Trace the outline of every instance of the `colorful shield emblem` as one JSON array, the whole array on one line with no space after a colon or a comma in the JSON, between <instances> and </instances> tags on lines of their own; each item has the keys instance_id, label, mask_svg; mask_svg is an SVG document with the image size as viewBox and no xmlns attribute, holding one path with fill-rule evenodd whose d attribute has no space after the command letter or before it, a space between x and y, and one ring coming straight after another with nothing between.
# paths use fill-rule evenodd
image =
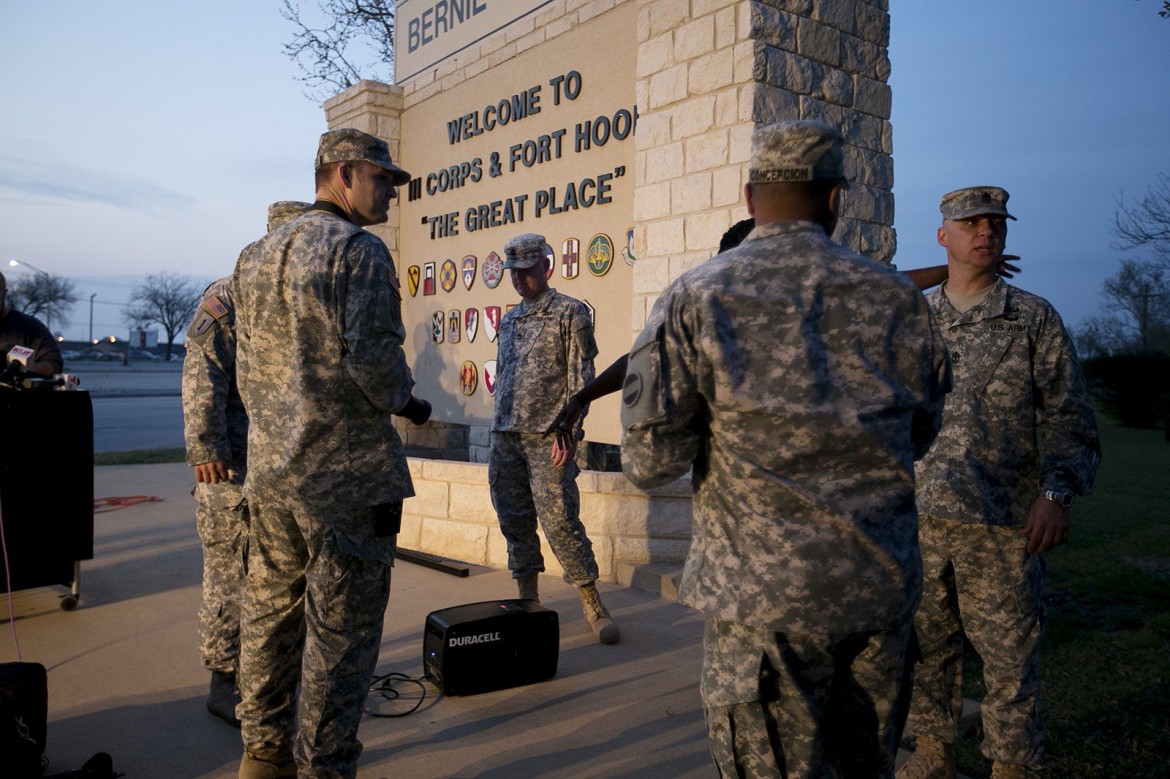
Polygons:
<instances>
[{"instance_id":1,"label":"colorful shield emblem","mask_svg":"<svg viewBox=\"0 0 1170 779\"><path fill-rule=\"evenodd\" d=\"M483 366L483 379L485 388L490 396L494 396L497 371L496 360L487 360Z\"/></svg>"},{"instance_id":2,"label":"colorful shield emblem","mask_svg":"<svg viewBox=\"0 0 1170 779\"><path fill-rule=\"evenodd\" d=\"M499 306L489 306L484 308L485 327L485 331L490 342L495 342L498 333L501 315L501 310Z\"/></svg>"},{"instance_id":3,"label":"colorful shield emblem","mask_svg":"<svg viewBox=\"0 0 1170 779\"><path fill-rule=\"evenodd\" d=\"M484 259L481 272L485 285L489 288L495 288L499 284L503 274L502 269L502 261L498 253L492 251Z\"/></svg>"},{"instance_id":4,"label":"colorful shield emblem","mask_svg":"<svg viewBox=\"0 0 1170 779\"><path fill-rule=\"evenodd\" d=\"M410 294L412 297L416 296L419 288L421 277L421 272L420 267L416 265L408 266L408 287Z\"/></svg>"},{"instance_id":5,"label":"colorful shield emblem","mask_svg":"<svg viewBox=\"0 0 1170 779\"><path fill-rule=\"evenodd\" d=\"M465 288L470 291L475 279L477 264L477 258L473 255L466 255L461 262L462 277Z\"/></svg>"},{"instance_id":6,"label":"colorful shield emblem","mask_svg":"<svg viewBox=\"0 0 1170 779\"><path fill-rule=\"evenodd\" d=\"M544 247L545 261L546 279L551 278L555 268L556 263L555 258L555 253L552 247L546 242Z\"/></svg>"},{"instance_id":7,"label":"colorful shield emblem","mask_svg":"<svg viewBox=\"0 0 1170 779\"><path fill-rule=\"evenodd\" d=\"M432 295L436 294L435 278L436 266L435 262L425 263L423 270L423 295Z\"/></svg>"},{"instance_id":8,"label":"colorful shield emblem","mask_svg":"<svg viewBox=\"0 0 1170 779\"><path fill-rule=\"evenodd\" d=\"M440 274L440 285L445 292L449 292L453 290L457 282L458 275L455 263L452 259L447 259L441 267Z\"/></svg>"},{"instance_id":9,"label":"colorful shield emblem","mask_svg":"<svg viewBox=\"0 0 1170 779\"><path fill-rule=\"evenodd\" d=\"M437 344L444 342L445 316L445 311L435 311L432 316L432 341Z\"/></svg>"},{"instance_id":10,"label":"colorful shield emblem","mask_svg":"<svg viewBox=\"0 0 1170 779\"><path fill-rule=\"evenodd\" d=\"M572 238L567 238L562 245L562 257L561 270L562 276L566 279L572 279L577 277L579 272L579 253L580 243L578 239Z\"/></svg>"},{"instance_id":11,"label":"colorful shield emblem","mask_svg":"<svg viewBox=\"0 0 1170 779\"><path fill-rule=\"evenodd\" d=\"M469 360L463 362L460 371L460 385L462 393L466 396L470 396L475 392L478 382L478 371L475 363Z\"/></svg>"},{"instance_id":12,"label":"colorful shield emblem","mask_svg":"<svg viewBox=\"0 0 1170 779\"><path fill-rule=\"evenodd\" d=\"M465 311L464 315L465 331L468 342L473 342L478 332L479 314L478 309L470 308Z\"/></svg>"},{"instance_id":13,"label":"colorful shield emblem","mask_svg":"<svg viewBox=\"0 0 1170 779\"><path fill-rule=\"evenodd\" d=\"M612 266L614 255L614 244L607 234L598 234L591 240L587 252L587 265L591 274L598 277L604 276Z\"/></svg>"},{"instance_id":14,"label":"colorful shield emblem","mask_svg":"<svg viewBox=\"0 0 1170 779\"><path fill-rule=\"evenodd\" d=\"M636 264L636 257L634 251L634 228L629 228L627 232L627 246L622 252L623 258L628 265L632 266Z\"/></svg>"},{"instance_id":15,"label":"colorful shield emblem","mask_svg":"<svg viewBox=\"0 0 1170 779\"><path fill-rule=\"evenodd\" d=\"M447 339L449 343L458 343L460 340L460 334L462 326L462 312L458 308L450 311L448 319L448 326Z\"/></svg>"}]
</instances>

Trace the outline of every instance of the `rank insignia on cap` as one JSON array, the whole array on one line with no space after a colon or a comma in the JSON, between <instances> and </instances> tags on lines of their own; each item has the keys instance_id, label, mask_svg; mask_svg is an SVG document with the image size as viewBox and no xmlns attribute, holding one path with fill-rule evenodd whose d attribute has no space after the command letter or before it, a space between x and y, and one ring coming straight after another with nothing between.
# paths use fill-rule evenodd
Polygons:
<instances>
[{"instance_id":1,"label":"rank insignia on cap","mask_svg":"<svg viewBox=\"0 0 1170 779\"><path fill-rule=\"evenodd\" d=\"M417 295L421 277L421 271L418 265L413 265L408 267L408 288L411 296L413 297Z\"/></svg>"}]
</instances>

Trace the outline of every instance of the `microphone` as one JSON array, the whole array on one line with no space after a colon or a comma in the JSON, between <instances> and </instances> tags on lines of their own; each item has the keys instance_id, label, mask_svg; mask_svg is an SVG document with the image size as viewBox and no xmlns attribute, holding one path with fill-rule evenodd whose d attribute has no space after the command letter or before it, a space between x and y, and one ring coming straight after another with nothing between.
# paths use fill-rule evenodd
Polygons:
<instances>
[{"instance_id":1,"label":"microphone","mask_svg":"<svg viewBox=\"0 0 1170 779\"><path fill-rule=\"evenodd\" d=\"M24 346L17 345L12 347L7 356L6 365L0 376L0 382L16 387L22 385L27 366L35 354L34 350Z\"/></svg>"}]
</instances>

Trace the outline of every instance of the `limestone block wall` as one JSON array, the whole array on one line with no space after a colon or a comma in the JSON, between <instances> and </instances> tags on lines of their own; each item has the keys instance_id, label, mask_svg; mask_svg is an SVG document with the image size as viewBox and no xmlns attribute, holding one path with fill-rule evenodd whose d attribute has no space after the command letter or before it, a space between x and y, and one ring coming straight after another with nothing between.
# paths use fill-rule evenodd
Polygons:
<instances>
[{"instance_id":1,"label":"limestone block wall","mask_svg":"<svg viewBox=\"0 0 1170 779\"><path fill-rule=\"evenodd\" d=\"M846 173L851 183L836 239L877 260L888 261L895 252L892 151L888 0L554 0L534 13L487 37L400 86L363 81L324 104L329 127L355 126L386 139L398 159L402 112L626 3L636 5L637 65L633 77L639 117L634 146L634 272L629 329L639 333L656 298L674 278L714 255L725 229L747 216L743 192L754 126L783 118L817 118L839 127L847 138ZM468 461L410 459L418 497L407 502L401 542L405 547L494 567L506 567L506 552L489 498L485 466L488 438L486 429L429 425L421 429L400 422L399 429L410 450ZM604 579L626 581L631 566L659 563L682 564L690 539L690 495L687 481L647 494L635 489L619 474L583 472L580 479L583 519L595 546ZM399 209L391 209L391 222L373 229L397 256ZM560 571L553 555L545 553L549 571Z\"/></svg>"},{"instance_id":2,"label":"limestone block wall","mask_svg":"<svg viewBox=\"0 0 1170 779\"><path fill-rule=\"evenodd\" d=\"M637 258L630 328L639 332L654 301L669 282L715 253L724 230L747 215L743 194L754 126L784 118L817 118L839 127L847 139L846 173L851 182L836 239L878 260L889 261L894 252L889 76L889 0L655 0L641 3L638 22L637 102L641 111L636 141L635 247Z\"/></svg>"},{"instance_id":3,"label":"limestone block wall","mask_svg":"<svg viewBox=\"0 0 1170 779\"><path fill-rule=\"evenodd\" d=\"M689 546L691 531L690 483L688 478L647 493L635 488L620 474L584 470L577 479L581 497L581 518L592 541L602 580L628 584L638 567L650 565L682 566ZM405 548L494 568L507 568L507 549L492 506L485 464L409 458L409 465L417 496L405 501L399 544ZM563 570L540 533L547 572L558 574Z\"/></svg>"}]
</instances>

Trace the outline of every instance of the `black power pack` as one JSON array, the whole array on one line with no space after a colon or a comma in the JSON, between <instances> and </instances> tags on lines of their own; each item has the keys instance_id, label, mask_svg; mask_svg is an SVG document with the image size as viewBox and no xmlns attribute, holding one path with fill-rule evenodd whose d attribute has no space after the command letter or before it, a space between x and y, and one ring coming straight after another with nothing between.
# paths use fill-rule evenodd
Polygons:
<instances>
[{"instance_id":1,"label":"black power pack","mask_svg":"<svg viewBox=\"0 0 1170 779\"><path fill-rule=\"evenodd\" d=\"M557 668L559 649L559 621L557 612L545 608L535 601L515 599L473 603L434 611L428 615L424 631L423 660L425 676L445 695L469 695L544 681L554 676Z\"/></svg>"}]
</instances>

